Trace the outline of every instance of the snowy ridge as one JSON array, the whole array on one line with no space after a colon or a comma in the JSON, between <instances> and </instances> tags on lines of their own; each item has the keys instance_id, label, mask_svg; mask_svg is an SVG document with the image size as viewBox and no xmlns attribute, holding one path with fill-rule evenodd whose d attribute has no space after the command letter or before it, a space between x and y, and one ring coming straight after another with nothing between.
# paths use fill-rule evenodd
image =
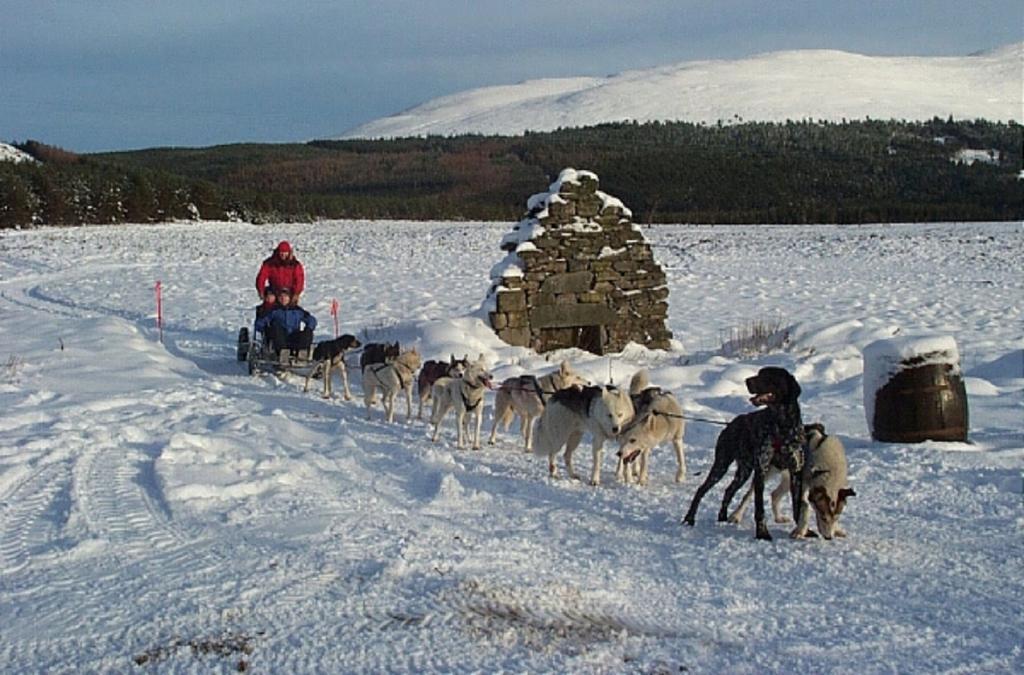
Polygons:
<instances>
[{"instance_id":1,"label":"snowy ridge","mask_svg":"<svg viewBox=\"0 0 1024 675\"><path fill-rule=\"evenodd\" d=\"M714 122L750 121L892 119L920 120L934 117L1002 121L1024 119L1024 96L1021 85L1024 42L964 57L881 57L830 50L801 50L774 52L736 60L693 61L642 70L629 71L604 78L577 78L530 80L518 84L480 88L435 99L401 113L364 124L343 134L340 138L379 138L476 133L510 135L627 120Z\"/></svg>"}]
</instances>

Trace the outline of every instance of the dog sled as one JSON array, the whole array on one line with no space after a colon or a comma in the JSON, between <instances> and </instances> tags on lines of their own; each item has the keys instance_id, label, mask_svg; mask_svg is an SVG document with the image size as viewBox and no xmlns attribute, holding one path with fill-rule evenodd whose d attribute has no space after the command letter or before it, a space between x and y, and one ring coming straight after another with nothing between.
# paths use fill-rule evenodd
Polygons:
<instances>
[{"instance_id":1,"label":"dog sled","mask_svg":"<svg viewBox=\"0 0 1024 675\"><path fill-rule=\"evenodd\" d=\"M239 362L246 362L249 374L256 374L260 372L304 372L315 365L312 356L312 348L301 350L282 349L279 354L274 352L265 341L262 333L257 332L252 334L247 326L239 329L237 349L237 358Z\"/></svg>"}]
</instances>

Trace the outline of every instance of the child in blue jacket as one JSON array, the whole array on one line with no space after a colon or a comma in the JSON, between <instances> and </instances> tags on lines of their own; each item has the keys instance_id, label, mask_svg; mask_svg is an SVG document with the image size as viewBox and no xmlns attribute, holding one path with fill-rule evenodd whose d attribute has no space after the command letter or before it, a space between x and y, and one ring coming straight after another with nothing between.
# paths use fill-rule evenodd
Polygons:
<instances>
[{"instance_id":1,"label":"child in blue jacket","mask_svg":"<svg viewBox=\"0 0 1024 675\"><path fill-rule=\"evenodd\" d=\"M312 344L314 331L317 324L315 317L298 305L291 305L292 296L289 288L282 288L277 291L277 305L257 319L254 327L256 331L263 332L267 342L276 354L286 348L294 352L308 350Z\"/></svg>"}]
</instances>

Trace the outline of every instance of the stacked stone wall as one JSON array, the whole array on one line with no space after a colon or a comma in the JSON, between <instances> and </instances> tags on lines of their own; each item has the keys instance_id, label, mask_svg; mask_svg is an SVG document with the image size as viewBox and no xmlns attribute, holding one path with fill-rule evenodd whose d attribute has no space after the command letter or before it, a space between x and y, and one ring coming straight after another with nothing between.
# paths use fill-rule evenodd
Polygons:
<instances>
[{"instance_id":1,"label":"stacked stone wall","mask_svg":"<svg viewBox=\"0 0 1024 675\"><path fill-rule=\"evenodd\" d=\"M655 349L668 349L672 335L666 328L668 290L665 277L639 227L631 222L631 213L620 201L598 190L598 178L592 173L566 169L548 192L535 195L528 202L529 212L501 242L509 257L493 273L489 316L493 329L508 344L531 347L539 352L568 347L580 347L596 353L616 352L632 341Z\"/></svg>"}]
</instances>

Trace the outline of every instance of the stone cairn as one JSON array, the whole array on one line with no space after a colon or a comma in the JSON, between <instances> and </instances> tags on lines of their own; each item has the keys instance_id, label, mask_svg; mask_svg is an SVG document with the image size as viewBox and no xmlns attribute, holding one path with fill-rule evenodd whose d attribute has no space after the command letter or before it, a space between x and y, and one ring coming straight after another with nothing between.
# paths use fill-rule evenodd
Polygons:
<instances>
[{"instance_id":1,"label":"stone cairn","mask_svg":"<svg viewBox=\"0 0 1024 675\"><path fill-rule=\"evenodd\" d=\"M539 353L573 346L598 354L621 351L630 341L655 349L669 349L672 333L665 327L668 291L665 274L656 261L639 227L631 221L632 213L619 200L598 190L598 178L593 172L564 169L548 191L529 197L526 216L502 239L501 248L509 255L491 270L492 285L485 303L491 324L499 337L510 345L531 347Z\"/></svg>"}]
</instances>

